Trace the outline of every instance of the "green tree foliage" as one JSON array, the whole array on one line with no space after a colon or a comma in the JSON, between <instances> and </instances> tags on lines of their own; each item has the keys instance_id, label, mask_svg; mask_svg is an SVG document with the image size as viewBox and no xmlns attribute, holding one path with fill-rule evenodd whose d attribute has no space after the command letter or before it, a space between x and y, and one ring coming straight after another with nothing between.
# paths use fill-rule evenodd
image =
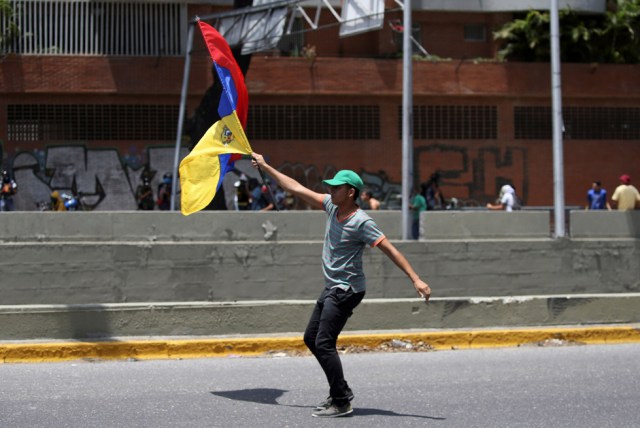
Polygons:
<instances>
[{"instance_id":1,"label":"green tree foliage","mask_svg":"<svg viewBox=\"0 0 640 428\"><path fill-rule=\"evenodd\" d=\"M569 9L561 10L559 14L560 20L560 39L561 61L566 62L590 62L635 64L640 62L640 0L616 0L609 2L608 11L603 15L581 15ZM550 19L549 12L529 11L526 15L506 24L501 28L494 32L494 39L503 41L503 49L499 51L498 58L511 61L544 62L550 61Z\"/></svg>"},{"instance_id":2,"label":"green tree foliage","mask_svg":"<svg viewBox=\"0 0 640 428\"><path fill-rule=\"evenodd\" d=\"M640 63L640 0L618 0L613 2L613 7L606 13L606 17L603 27L592 30L598 39L599 62L626 63Z\"/></svg>"},{"instance_id":3,"label":"green tree foliage","mask_svg":"<svg viewBox=\"0 0 640 428\"><path fill-rule=\"evenodd\" d=\"M0 0L0 56L5 56L8 52L11 44L14 39L19 36L20 32L18 27L14 20L15 14L11 4L8 0Z\"/></svg>"}]
</instances>

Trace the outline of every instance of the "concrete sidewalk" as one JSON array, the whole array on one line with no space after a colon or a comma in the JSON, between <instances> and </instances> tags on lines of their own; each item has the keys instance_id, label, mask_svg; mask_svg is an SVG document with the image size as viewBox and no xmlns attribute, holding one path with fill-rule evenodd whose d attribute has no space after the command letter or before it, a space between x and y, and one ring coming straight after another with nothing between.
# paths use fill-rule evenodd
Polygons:
<instances>
[{"instance_id":1,"label":"concrete sidewalk","mask_svg":"<svg viewBox=\"0 0 640 428\"><path fill-rule=\"evenodd\" d=\"M283 352L298 352L306 350L300 334L281 334L277 335L258 335L186 338L114 338L107 341L14 341L0 343L0 360L4 363L56 362L60 361L106 359L173 359L236 356L255 356ZM496 329L410 330L354 332L345 332L339 339L339 347L356 347L374 349L383 344L396 340L406 343L420 344L434 350L439 350L517 346L524 345L548 345L640 343L640 324L607 325Z\"/></svg>"}]
</instances>

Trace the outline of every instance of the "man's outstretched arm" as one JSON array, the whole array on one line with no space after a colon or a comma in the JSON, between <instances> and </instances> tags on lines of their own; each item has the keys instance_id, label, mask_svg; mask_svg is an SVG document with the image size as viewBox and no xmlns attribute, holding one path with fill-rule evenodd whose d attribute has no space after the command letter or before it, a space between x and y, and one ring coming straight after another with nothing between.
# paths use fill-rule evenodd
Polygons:
<instances>
[{"instance_id":1,"label":"man's outstretched arm","mask_svg":"<svg viewBox=\"0 0 640 428\"><path fill-rule=\"evenodd\" d=\"M411 279L414 287L419 295L424 298L427 303L431 294L431 290L428 284L421 280L417 274L413 269L407 259L393 246L389 240L385 238L376 246L384 253Z\"/></svg>"},{"instance_id":2,"label":"man's outstretched arm","mask_svg":"<svg viewBox=\"0 0 640 428\"><path fill-rule=\"evenodd\" d=\"M325 194L315 192L307 188L292 178L280 172L268 164L267 164L262 155L255 153L251 153L253 158L252 163L255 168L260 168L277 182L281 186L283 190L287 191L299 197L309 204L312 208L321 209Z\"/></svg>"}]
</instances>

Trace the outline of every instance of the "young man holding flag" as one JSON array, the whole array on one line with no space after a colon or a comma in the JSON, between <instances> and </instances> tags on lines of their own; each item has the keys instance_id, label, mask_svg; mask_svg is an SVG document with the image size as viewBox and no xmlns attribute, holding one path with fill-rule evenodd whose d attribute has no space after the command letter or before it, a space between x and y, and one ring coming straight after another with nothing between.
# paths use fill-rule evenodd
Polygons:
<instances>
[{"instance_id":1,"label":"young man holding flag","mask_svg":"<svg viewBox=\"0 0 640 428\"><path fill-rule=\"evenodd\" d=\"M305 343L321 365L330 386L330 394L327 400L317 406L312 416L319 417L341 417L353 412L350 402L354 396L344 377L341 363L336 347L338 337L355 308L365 295L366 284L362 264L362 254L365 245L379 248L410 278L417 293L428 302L431 292L430 287L420 279L407 260L389 241L375 223L356 203L359 192L363 187L363 182L355 172L348 170L339 171L332 180L324 180L330 194L323 194L312 191L293 179L281 173L267 163L260 154L252 153L254 167L259 168L268 174L285 190L302 199L312 207L324 210L328 216L322 258L325 286L317 302L304 335Z\"/></svg>"},{"instance_id":2,"label":"young man holding flag","mask_svg":"<svg viewBox=\"0 0 640 428\"><path fill-rule=\"evenodd\" d=\"M217 109L220 118L205 134L187 157L180 163L180 176L182 192L181 211L186 216L202 209L210 203L221 184L225 173L231 169L234 161L251 153L254 166L267 173L286 191L302 199L314 208L326 210L328 217L322 260L326 286L318 300L304 335L304 341L319 362L327 377L330 387L330 395L326 401L317 406L313 417L337 417L352 413L350 402L354 396L344 378L341 362L336 349L337 339L353 310L364 297L366 285L362 265L362 253L365 245L380 248L412 281L417 293L428 301L431 291L428 285L419 278L406 259L386 238L372 219L356 205L356 200L363 185L361 178L353 171L342 170L333 179L324 181L329 187L330 195L317 193L278 171L266 163L261 155L253 153L244 131L247 113L248 97L243 77L227 43L213 27L198 21L223 89Z\"/></svg>"}]
</instances>

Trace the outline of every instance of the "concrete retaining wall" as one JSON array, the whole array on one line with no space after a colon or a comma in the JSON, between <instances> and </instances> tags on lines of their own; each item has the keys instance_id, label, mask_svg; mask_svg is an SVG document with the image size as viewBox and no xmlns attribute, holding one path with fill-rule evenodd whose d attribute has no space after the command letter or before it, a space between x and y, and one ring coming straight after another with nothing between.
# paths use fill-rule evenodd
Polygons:
<instances>
[{"instance_id":1,"label":"concrete retaining wall","mask_svg":"<svg viewBox=\"0 0 640 428\"><path fill-rule=\"evenodd\" d=\"M550 238L549 211L532 211L508 212L502 211L492 212L486 211L436 211L424 213L421 217L421 239L430 240L467 240L490 239L513 239Z\"/></svg>"},{"instance_id":2,"label":"concrete retaining wall","mask_svg":"<svg viewBox=\"0 0 640 428\"><path fill-rule=\"evenodd\" d=\"M157 242L161 241L180 242L198 241L221 242L254 241L315 241L322 240L324 236L326 216L322 211L310 211L262 212L241 212L203 211L186 217L178 212L156 211L78 212L14 212L2 213L0 224L0 242L45 242L70 241L93 242L113 241L117 242L128 241ZM370 213L390 239L400 239L402 235L399 211L380 211Z\"/></svg>"},{"instance_id":3,"label":"concrete retaining wall","mask_svg":"<svg viewBox=\"0 0 640 428\"><path fill-rule=\"evenodd\" d=\"M168 212L34 213L1 213L0 233L0 340L86 338L163 335L175 336L302 332L313 304L323 286L320 259L325 218L320 211L276 213L242 213L204 212L188 217ZM388 211L372 214L382 228L434 290L433 302L427 307L416 299L415 292L400 270L377 249L365 249L364 261L368 284L367 296L346 329L351 330L372 329L453 328L639 322L640 284L639 213L597 212L571 212L571 239L550 239L549 212L453 212L425 213L422 218L423 233L419 241L400 241L401 213Z\"/></svg>"},{"instance_id":4,"label":"concrete retaining wall","mask_svg":"<svg viewBox=\"0 0 640 428\"><path fill-rule=\"evenodd\" d=\"M200 213L186 218L177 213L3 213L0 228L0 291L4 305L45 304L93 304L97 303L227 301L315 299L323 286L320 262L323 214L318 212L260 213ZM540 236L540 213L452 213L450 225L445 223L446 213L429 213L422 219L427 231L432 226L431 219L443 229L452 231L447 240L426 236L420 241L394 241L421 276L429 282L437 297L545 295L584 293L622 293L640 291L640 240L617 233L613 238L552 239ZM366 249L364 256L369 298L415 298L414 289L398 268L377 249ZM399 212L382 212L373 214L392 239L400 232ZM507 225L525 230L525 224L534 224L528 230L533 237L516 239L505 233ZM615 223L611 219L622 219L621 213L602 213L600 231ZM479 240L466 237L469 230L484 233ZM461 218L467 223L462 233Z\"/></svg>"},{"instance_id":5,"label":"concrete retaining wall","mask_svg":"<svg viewBox=\"0 0 640 428\"><path fill-rule=\"evenodd\" d=\"M571 233L571 238L601 238L605 240L616 238L640 238L640 211L629 211L625 212L613 211L594 211L572 211L570 215Z\"/></svg>"},{"instance_id":6,"label":"concrete retaining wall","mask_svg":"<svg viewBox=\"0 0 640 428\"><path fill-rule=\"evenodd\" d=\"M71 212L67 213L19 212L2 213L0 224L0 243L12 242L97 241L169 241L173 242L196 241L312 241L324 239L325 214L319 211L257 212L202 212L186 217L176 212L161 212L121 211L117 212ZM512 213L480 211L439 211L423 213L421 219L421 240L460 240L546 238L550 237L550 216L548 210L527 210ZM574 238L640 238L640 211L619 212L615 211L569 211L570 236ZM390 239L400 239L402 235L401 226L401 213L397 211L368 212Z\"/></svg>"},{"instance_id":7,"label":"concrete retaining wall","mask_svg":"<svg viewBox=\"0 0 640 428\"><path fill-rule=\"evenodd\" d=\"M96 303L315 299L323 286L320 258L322 242L254 242L201 242L179 243L162 242L130 243L13 243L0 246L0 291L3 304L83 304ZM620 293L640 290L640 241L627 239L604 242L597 240L562 240L397 242L396 246L403 252L419 274L429 282L437 296L446 297L590 293ZM416 297L412 285L400 270L377 249L366 249L364 256L365 272L368 279L368 296L372 298Z\"/></svg>"}]
</instances>

